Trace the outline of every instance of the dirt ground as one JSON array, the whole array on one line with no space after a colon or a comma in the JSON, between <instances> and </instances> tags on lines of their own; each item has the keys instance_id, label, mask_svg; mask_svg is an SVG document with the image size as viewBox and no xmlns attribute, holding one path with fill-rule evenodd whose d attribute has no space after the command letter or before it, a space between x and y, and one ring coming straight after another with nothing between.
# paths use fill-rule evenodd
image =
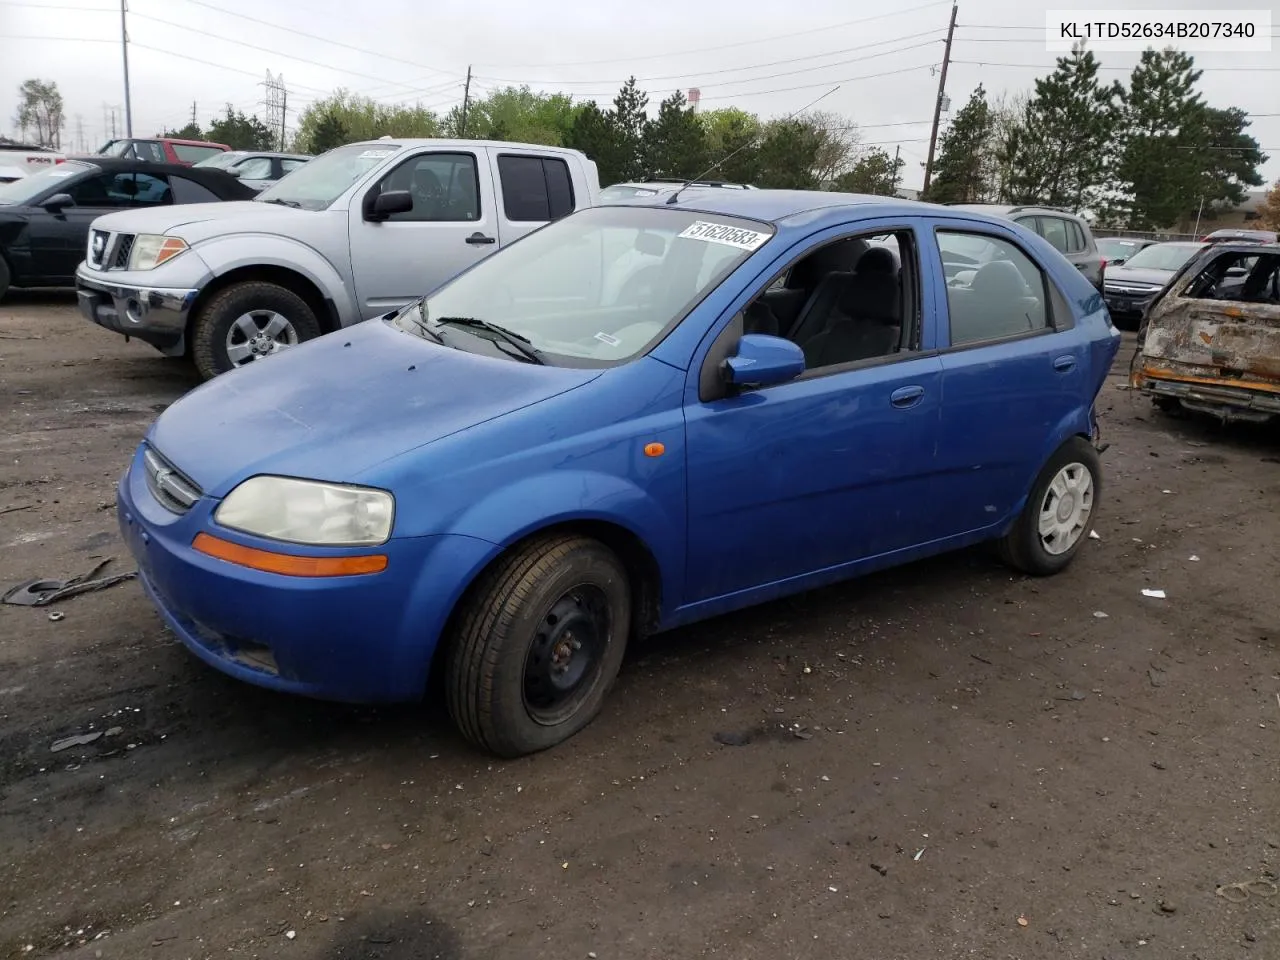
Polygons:
<instances>
[{"instance_id":1,"label":"dirt ground","mask_svg":"<svg viewBox=\"0 0 1280 960\"><path fill-rule=\"evenodd\" d=\"M169 637L134 581L47 608L0 607L0 957L465 960L483 958L846 958L889 960L1280 957L1280 896L1261 884L1240 904L1216 894L1219 885L1272 878L1280 871L1280 514L1280 441L1278 432L1164 417L1123 388L1127 345L1100 401L1106 474L1096 539L1064 576L1038 582L1011 575L981 550L934 560L682 630L634 651L604 715L568 746L516 762L494 762L464 746L437 705L376 711L314 703L253 689L204 668ZM0 303L0 589L32 577L69 578L114 555L107 573L132 570L114 529L114 483L150 420L196 382L186 366L83 323L66 294L24 295ZM90 744L52 752L61 737L111 731Z\"/></svg>"}]
</instances>

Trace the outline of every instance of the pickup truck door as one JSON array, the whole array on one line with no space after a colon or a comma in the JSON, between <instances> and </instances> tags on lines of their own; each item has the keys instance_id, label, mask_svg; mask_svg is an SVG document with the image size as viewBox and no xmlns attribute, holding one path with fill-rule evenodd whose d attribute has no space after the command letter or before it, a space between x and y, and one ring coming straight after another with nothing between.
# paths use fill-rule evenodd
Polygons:
<instances>
[{"instance_id":1,"label":"pickup truck door","mask_svg":"<svg viewBox=\"0 0 1280 960\"><path fill-rule=\"evenodd\" d=\"M486 148L451 147L414 152L354 198L349 209L349 234L355 291L362 319L371 319L419 298L498 248L497 210ZM409 191L413 197L413 208L380 221L368 217L372 198L385 191Z\"/></svg>"}]
</instances>

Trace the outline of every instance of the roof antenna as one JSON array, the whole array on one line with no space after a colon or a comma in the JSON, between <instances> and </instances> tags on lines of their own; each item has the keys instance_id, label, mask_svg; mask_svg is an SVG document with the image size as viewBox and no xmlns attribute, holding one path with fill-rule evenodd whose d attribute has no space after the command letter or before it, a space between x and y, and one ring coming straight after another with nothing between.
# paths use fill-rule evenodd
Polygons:
<instances>
[{"instance_id":1,"label":"roof antenna","mask_svg":"<svg viewBox=\"0 0 1280 960\"><path fill-rule=\"evenodd\" d=\"M665 203L669 205L676 203L681 193L692 184L703 179L746 148L753 145L766 128L762 124L759 130L743 144L726 156L717 161L713 165L696 177L686 180L682 184L668 199ZM779 122L786 122L796 117L833 93L841 88L839 84L784 118Z\"/></svg>"}]
</instances>

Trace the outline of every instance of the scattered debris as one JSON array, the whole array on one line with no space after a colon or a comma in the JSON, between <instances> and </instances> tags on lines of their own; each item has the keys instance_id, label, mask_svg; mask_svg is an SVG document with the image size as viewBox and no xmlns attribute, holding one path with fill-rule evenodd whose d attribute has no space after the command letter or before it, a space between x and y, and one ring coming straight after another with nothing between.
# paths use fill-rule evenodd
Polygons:
<instances>
[{"instance_id":1,"label":"scattered debris","mask_svg":"<svg viewBox=\"0 0 1280 960\"><path fill-rule=\"evenodd\" d=\"M1095 540L1100 540L1102 539L1096 530L1091 530L1089 534L1089 538Z\"/></svg>"},{"instance_id":2,"label":"scattered debris","mask_svg":"<svg viewBox=\"0 0 1280 960\"><path fill-rule=\"evenodd\" d=\"M59 622L65 618L65 613L56 611L48 613L48 619L53 622Z\"/></svg>"},{"instance_id":3,"label":"scattered debris","mask_svg":"<svg viewBox=\"0 0 1280 960\"><path fill-rule=\"evenodd\" d=\"M1027 927L1029 924L1029 920L1024 916L1026 915L1022 915L1017 918L1017 924L1022 927Z\"/></svg>"},{"instance_id":4,"label":"scattered debris","mask_svg":"<svg viewBox=\"0 0 1280 960\"><path fill-rule=\"evenodd\" d=\"M1164 771L1168 768L1162 762L1158 761L1152 761L1152 767L1157 770Z\"/></svg>"},{"instance_id":5,"label":"scattered debris","mask_svg":"<svg viewBox=\"0 0 1280 960\"><path fill-rule=\"evenodd\" d=\"M883 877L887 876L888 869L880 865L875 863L870 863L870 867L878 873Z\"/></svg>"},{"instance_id":6,"label":"scattered debris","mask_svg":"<svg viewBox=\"0 0 1280 960\"><path fill-rule=\"evenodd\" d=\"M1099 619L1105 619L1110 617L1106 612L1102 611L1095 611L1092 616Z\"/></svg>"},{"instance_id":7,"label":"scattered debris","mask_svg":"<svg viewBox=\"0 0 1280 960\"><path fill-rule=\"evenodd\" d=\"M989 665L993 665L991 660L977 654L970 654L971 657L977 661Z\"/></svg>"},{"instance_id":8,"label":"scattered debris","mask_svg":"<svg viewBox=\"0 0 1280 960\"><path fill-rule=\"evenodd\" d=\"M716 742L726 746L745 746L752 742L754 738L754 731L727 731L717 732L713 734L713 738Z\"/></svg>"},{"instance_id":9,"label":"scattered debris","mask_svg":"<svg viewBox=\"0 0 1280 960\"><path fill-rule=\"evenodd\" d=\"M1143 596L1158 599L1165 599L1166 595L1165 591L1161 589L1144 589L1141 591Z\"/></svg>"},{"instance_id":10,"label":"scattered debris","mask_svg":"<svg viewBox=\"0 0 1280 960\"><path fill-rule=\"evenodd\" d=\"M86 745L94 742L104 735L102 731L96 731L94 732L71 736L54 742L51 746L51 752L56 753L72 747Z\"/></svg>"},{"instance_id":11,"label":"scattered debris","mask_svg":"<svg viewBox=\"0 0 1280 960\"><path fill-rule=\"evenodd\" d=\"M921 848L913 857L913 861L920 861L925 851L925 848Z\"/></svg>"},{"instance_id":12,"label":"scattered debris","mask_svg":"<svg viewBox=\"0 0 1280 960\"><path fill-rule=\"evenodd\" d=\"M285 937L290 940L294 940L297 935L295 930L289 930L285 933Z\"/></svg>"},{"instance_id":13,"label":"scattered debris","mask_svg":"<svg viewBox=\"0 0 1280 960\"><path fill-rule=\"evenodd\" d=\"M1173 914L1177 912L1177 908L1176 905L1168 901L1162 900L1159 904L1159 909L1162 913Z\"/></svg>"},{"instance_id":14,"label":"scattered debris","mask_svg":"<svg viewBox=\"0 0 1280 960\"><path fill-rule=\"evenodd\" d=\"M31 504L27 505L16 506L0 509L0 515L4 515L25 510L33 509L35 505Z\"/></svg>"},{"instance_id":15,"label":"scattered debris","mask_svg":"<svg viewBox=\"0 0 1280 960\"><path fill-rule=\"evenodd\" d=\"M1164 672L1152 666L1148 671L1149 680L1153 687L1160 687L1165 684Z\"/></svg>"},{"instance_id":16,"label":"scattered debris","mask_svg":"<svg viewBox=\"0 0 1280 960\"><path fill-rule=\"evenodd\" d=\"M1196 555L1192 555L1188 558L1190 562L1197 562L1201 559Z\"/></svg>"},{"instance_id":17,"label":"scattered debris","mask_svg":"<svg viewBox=\"0 0 1280 960\"><path fill-rule=\"evenodd\" d=\"M106 589L119 583L136 578L136 571L118 575L95 579L115 558L108 557L97 564L86 574L63 581L44 579L34 579L18 585L6 592L0 601L6 604L26 606L45 606L58 600L65 599L85 593Z\"/></svg>"}]
</instances>

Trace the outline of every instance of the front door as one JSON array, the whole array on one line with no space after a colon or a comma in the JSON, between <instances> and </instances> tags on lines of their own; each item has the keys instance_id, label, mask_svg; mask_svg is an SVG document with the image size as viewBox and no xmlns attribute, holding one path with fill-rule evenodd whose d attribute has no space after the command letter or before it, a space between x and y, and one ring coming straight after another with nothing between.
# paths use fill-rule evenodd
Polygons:
<instances>
[{"instance_id":1,"label":"front door","mask_svg":"<svg viewBox=\"0 0 1280 960\"><path fill-rule=\"evenodd\" d=\"M891 236L901 262L900 275L871 268L872 259L882 266L884 250L871 254L860 273L857 260L852 274L835 273L824 283L844 286L827 300L833 309L829 315L810 317L805 326L816 339L804 344L808 367L797 381L686 404L688 528L687 602L696 603L909 548L933 539L930 485L942 403L940 358L928 348L934 322L932 299L923 295L915 232L898 224ZM824 231L788 268L834 242L865 241L858 233ZM754 293L758 301L777 277L764 278ZM750 323L758 308L754 301L745 308L743 323ZM880 348L867 348L885 331L893 331Z\"/></svg>"},{"instance_id":2,"label":"front door","mask_svg":"<svg viewBox=\"0 0 1280 960\"><path fill-rule=\"evenodd\" d=\"M498 231L494 197L484 148L452 150L420 152L404 160L352 202L349 214L349 233L354 282L363 320L373 318L420 298L498 248ZM413 208L381 222L365 218L370 198L386 191L407 191L413 196Z\"/></svg>"}]
</instances>

